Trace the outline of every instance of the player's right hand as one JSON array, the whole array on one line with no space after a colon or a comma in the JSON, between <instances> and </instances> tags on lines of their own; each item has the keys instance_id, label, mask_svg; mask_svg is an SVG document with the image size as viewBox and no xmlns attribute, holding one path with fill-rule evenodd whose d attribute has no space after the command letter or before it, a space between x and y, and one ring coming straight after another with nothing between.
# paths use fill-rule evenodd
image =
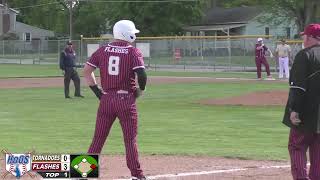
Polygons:
<instances>
[{"instance_id":1,"label":"player's right hand","mask_svg":"<svg viewBox=\"0 0 320 180\"><path fill-rule=\"evenodd\" d=\"M137 88L134 93L135 97L138 98L143 95L143 90L142 90L139 88Z\"/></svg>"},{"instance_id":2,"label":"player's right hand","mask_svg":"<svg viewBox=\"0 0 320 180\"><path fill-rule=\"evenodd\" d=\"M292 124L297 126L298 125L302 122L301 121L299 117L299 113L293 111L293 112L290 113L290 119Z\"/></svg>"},{"instance_id":3,"label":"player's right hand","mask_svg":"<svg viewBox=\"0 0 320 180\"><path fill-rule=\"evenodd\" d=\"M90 88L94 93L99 100L100 100L102 96L104 93L102 89L97 85L92 85L94 86L89 86Z\"/></svg>"}]
</instances>

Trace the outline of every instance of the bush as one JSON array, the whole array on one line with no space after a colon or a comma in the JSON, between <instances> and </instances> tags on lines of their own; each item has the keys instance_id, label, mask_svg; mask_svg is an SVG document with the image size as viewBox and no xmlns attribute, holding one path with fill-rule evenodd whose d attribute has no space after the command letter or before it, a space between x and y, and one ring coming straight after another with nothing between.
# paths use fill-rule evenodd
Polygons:
<instances>
[{"instance_id":1,"label":"bush","mask_svg":"<svg viewBox=\"0 0 320 180\"><path fill-rule=\"evenodd\" d=\"M13 33L8 33L4 34L0 36L0 40L19 40L19 36L17 34Z\"/></svg>"}]
</instances>

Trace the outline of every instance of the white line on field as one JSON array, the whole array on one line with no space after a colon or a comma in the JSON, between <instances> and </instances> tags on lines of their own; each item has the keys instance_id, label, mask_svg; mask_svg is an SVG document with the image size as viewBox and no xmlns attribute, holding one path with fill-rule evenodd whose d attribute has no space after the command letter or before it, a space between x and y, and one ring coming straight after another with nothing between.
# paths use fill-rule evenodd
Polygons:
<instances>
[{"instance_id":1,"label":"white line on field","mask_svg":"<svg viewBox=\"0 0 320 180\"><path fill-rule=\"evenodd\" d=\"M260 80L253 78L247 78L231 77L194 77L188 76L184 77L174 76L152 76L150 77L156 78L160 78L177 79L207 79L224 80L232 80L249 81L260 81ZM263 79L267 81L273 80L277 80L275 79ZM278 80L281 81L283 80Z\"/></svg>"},{"instance_id":2,"label":"white line on field","mask_svg":"<svg viewBox=\"0 0 320 180\"><path fill-rule=\"evenodd\" d=\"M152 76L150 77L157 78L165 78L180 79L215 79L215 77L207 77L203 76L205 77L197 76L193 76L195 77L189 76Z\"/></svg>"},{"instance_id":3,"label":"white line on field","mask_svg":"<svg viewBox=\"0 0 320 180\"><path fill-rule=\"evenodd\" d=\"M185 173L169 174L158 175L152 176L148 176L149 179L168 178L181 177L200 175L218 174L221 173L231 173L241 171L246 171L254 169L275 169L286 168L290 168L290 165L279 165L277 166L261 166L249 168L239 168L220 170L207 171L195 172L189 172ZM130 179L115 179L118 180L132 180Z\"/></svg>"},{"instance_id":4,"label":"white line on field","mask_svg":"<svg viewBox=\"0 0 320 180\"><path fill-rule=\"evenodd\" d=\"M258 79L248 78L214 78L217 80L246 80L244 81L251 80L255 80L255 81Z\"/></svg>"},{"instance_id":5,"label":"white line on field","mask_svg":"<svg viewBox=\"0 0 320 180\"><path fill-rule=\"evenodd\" d=\"M152 76L150 77L157 78L161 78L176 79L201 79L216 80L256 80L258 79L250 78L238 78L228 77L230 78L226 77L227 78L221 77L220 78L214 77L195 77L187 76L183 77L179 76L181 77L177 76Z\"/></svg>"}]
</instances>

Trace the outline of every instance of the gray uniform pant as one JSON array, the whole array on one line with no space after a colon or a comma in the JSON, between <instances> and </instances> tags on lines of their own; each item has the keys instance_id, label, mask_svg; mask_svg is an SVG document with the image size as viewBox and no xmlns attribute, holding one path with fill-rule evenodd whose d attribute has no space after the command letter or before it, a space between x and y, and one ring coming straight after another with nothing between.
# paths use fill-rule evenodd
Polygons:
<instances>
[{"instance_id":1,"label":"gray uniform pant","mask_svg":"<svg viewBox=\"0 0 320 180\"><path fill-rule=\"evenodd\" d=\"M76 70L75 69L75 68L70 67L72 68L65 68L64 81L64 89L65 97L69 96L69 90L70 80L72 79L74 83L75 89L75 94L73 95L78 96L82 95L80 93L80 78Z\"/></svg>"}]
</instances>

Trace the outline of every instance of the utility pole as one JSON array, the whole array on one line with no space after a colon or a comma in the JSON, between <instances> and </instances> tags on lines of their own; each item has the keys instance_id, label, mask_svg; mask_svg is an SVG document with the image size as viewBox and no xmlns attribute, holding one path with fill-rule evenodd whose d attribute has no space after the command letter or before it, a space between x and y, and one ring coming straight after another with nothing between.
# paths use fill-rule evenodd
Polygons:
<instances>
[{"instance_id":1,"label":"utility pole","mask_svg":"<svg viewBox=\"0 0 320 180\"><path fill-rule=\"evenodd\" d=\"M68 4L69 2L69 37L71 41L72 39L72 23L73 9L73 0L69 0Z\"/></svg>"},{"instance_id":2,"label":"utility pole","mask_svg":"<svg viewBox=\"0 0 320 180\"><path fill-rule=\"evenodd\" d=\"M211 0L211 2L210 7L213 8L217 7L218 2L216 1L218 0Z\"/></svg>"}]
</instances>

